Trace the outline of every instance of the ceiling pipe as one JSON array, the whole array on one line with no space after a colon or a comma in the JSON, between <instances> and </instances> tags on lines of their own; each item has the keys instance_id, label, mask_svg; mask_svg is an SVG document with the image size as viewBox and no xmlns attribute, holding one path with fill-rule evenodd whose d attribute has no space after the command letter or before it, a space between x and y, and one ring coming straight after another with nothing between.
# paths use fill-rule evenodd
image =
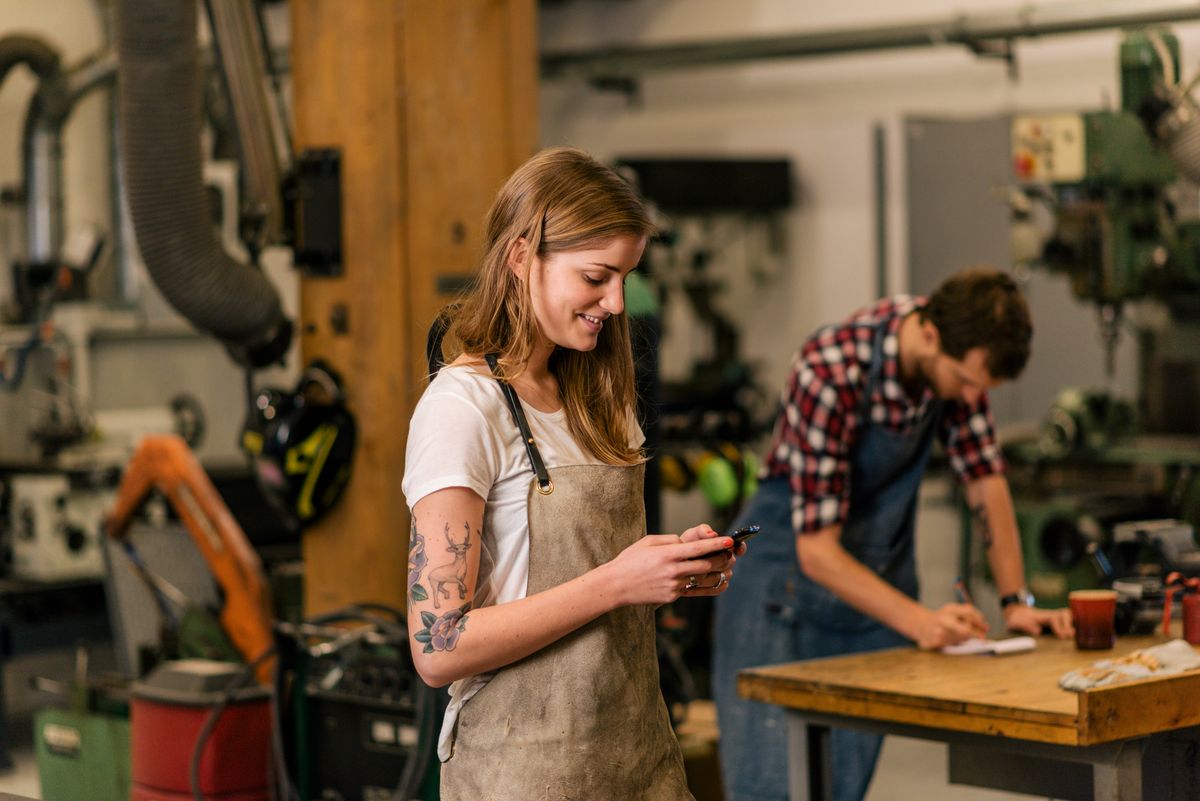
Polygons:
<instances>
[{"instance_id":1,"label":"ceiling pipe","mask_svg":"<svg viewBox=\"0 0 1200 801\"><path fill-rule=\"evenodd\" d=\"M574 51L544 51L541 55L541 76L546 79L578 78L603 83L653 71L722 65L751 61L807 58L865 52L950 45L965 46L977 53L996 54L996 45L1006 45L1013 40L1117 28L1200 20L1200 2L1149 5L1145 0L1094 0L1084 3L1021 6L1009 11L975 14L963 14L932 21L857 28L838 29L772 37L749 37L692 43L646 45Z\"/></svg>"}]
</instances>

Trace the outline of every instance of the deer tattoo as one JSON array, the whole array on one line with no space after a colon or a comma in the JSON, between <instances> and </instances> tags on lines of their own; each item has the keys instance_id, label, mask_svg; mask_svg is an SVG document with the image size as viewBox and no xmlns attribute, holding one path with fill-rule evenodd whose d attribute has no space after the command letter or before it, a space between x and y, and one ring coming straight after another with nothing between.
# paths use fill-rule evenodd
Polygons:
<instances>
[{"instance_id":1,"label":"deer tattoo","mask_svg":"<svg viewBox=\"0 0 1200 801\"><path fill-rule=\"evenodd\" d=\"M434 609L440 608L439 601L440 595L450 600L450 594L444 585L449 584L457 584L460 600L465 600L467 592L466 578L467 568L467 553L470 546L470 525L465 523L466 535L463 541L457 543L449 533L449 523L445 527L445 533L448 544L447 551L455 555L452 562L440 566L429 573L430 586L433 591Z\"/></svg>"}]
</instances>

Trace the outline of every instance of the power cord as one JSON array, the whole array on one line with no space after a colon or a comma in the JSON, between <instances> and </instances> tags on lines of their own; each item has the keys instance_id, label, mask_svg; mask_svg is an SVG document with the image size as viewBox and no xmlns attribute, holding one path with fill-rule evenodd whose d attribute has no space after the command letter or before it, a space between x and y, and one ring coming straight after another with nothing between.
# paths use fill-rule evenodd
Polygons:
<instances>
[{"instance_id":1,"label":"power cord","mask_svg":"<svg viewBox=\"0 0 1200 801\"><path fill-rule=\"evenodd\" d=\"M231 681L223 692L220 700L210 711L197 737L189 767L189 781L194 801L207 801L200 788L199 772L202 756L209 739L221 715L228 704L247 683L252 680L256 669L265 661L274 655L276 648L272 646L246 665Z\"/></svg>"}]
</instances>

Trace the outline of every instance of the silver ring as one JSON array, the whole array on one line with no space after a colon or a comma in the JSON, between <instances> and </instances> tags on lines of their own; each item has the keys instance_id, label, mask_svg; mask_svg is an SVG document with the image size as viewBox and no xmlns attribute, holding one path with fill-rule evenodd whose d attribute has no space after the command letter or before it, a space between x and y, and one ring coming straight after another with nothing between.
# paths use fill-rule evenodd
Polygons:
<instances>
[{"instance_id":1,"label":"silver ring","mask_svg":"<svg viewBox=\"0 0 1200 801\"><path fill-rule=\"evenodd\" d=\"M718 589L723 586L727 579L724 573L720 572L718 575L718 581L713 585L704 588L710 590L714 590Z\"/></svg>"},{"instance_id":2,"label":"silver ring","mask_svg":"<svg viewBox=\"0 0 1200 801\"><path fill-rule=\"evenodd\" d=\"M696 576L688 576L688 583L684 586L684 590L696 589L699 585Z\"/></svg>"}]
</instances>

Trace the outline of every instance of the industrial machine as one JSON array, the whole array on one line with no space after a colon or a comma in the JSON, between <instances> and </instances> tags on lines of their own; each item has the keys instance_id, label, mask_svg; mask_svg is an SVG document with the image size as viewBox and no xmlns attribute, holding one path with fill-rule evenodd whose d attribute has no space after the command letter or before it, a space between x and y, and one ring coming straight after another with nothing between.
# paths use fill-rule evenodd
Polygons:
<instances>
[{"instance_id":1,"label":"industrial machine","mask_svg":"<svg viewBox=\"0 0 1200 801\"><path fill-rule=\"evenodd\" d=\"M85 796L96 801L128 801L130 794L130 732L128 690L125 681L115 681L108 677L95 679L88 676L89 652L83 645L76 648L75 675L69 684L36 676L31 683L35 689L53 694L65 703L38 709L34 719L34 745L37 757L41 798L51 801L68 801Z\"/></svg>"},{"instance_id":2,"label":"industrial machine","mask_svg":"<svg viewBox=\"0 0 1200 801\"><path fill-rule=\"evenodd\" d=\"M1200 434L1200 417L1192 413L1192 402L1200 388L1200 363L1192 355L1200 338L1200 189L1200 107L1191 94L1198 77L1185 81L1180 78L1178 41L1165 29L1141 29L1128 32L1120 48L1121 106L1113 110L1014 117L1012 128L1013 166L1020 189L1014 204L1014 239L1017 262L1066 274L1077 297L1097 307L1110 375L1114 348L1131 306L1139 305L1138 328L1142 377L1139 411L1145 430L1161 433ZM1048 205L1054 222L1048 239L1030 232L1036 225L1035 201ZM1153 317L1145 307L1157 307L1167 313Z\"/></svg>"},{"instance_id":3,"label":"industrial machine","mask_svg":"<svg viewBox=\"0 0 1200 801\"><path fill-rule=\"evenodd\" d=\"M145 437L124 473L107 526L108 536L120 540L128 528L134 513L153 489L163 494L190 534L223 592L223 605L219 613L220 626L246 662L256 665L256 675L262 685L270 682L272 663L267 657L272 645L272 619L269 592L259 558L250 546L245 535L194 455L181 438L170 434ZM131 554L139 571L162 605L173 603L186 609L189 601Z\"/></svg>"},{"instance_id":4,"label":"industrial machine","mask_svg":"<svg viewBox=\"0 0 1200 801\"><path fill-rule=\"evenodd\" d=\"M1013 167L1018 187L1012 202L1014 259L1019 267L1032 267L1066 275L1076 297L1096 306L1105 356L1106 375L1113 378L1116 341L1127 328L1136 332L1139 360L1139 396L1131 401L1117 396L1108 388L1064 388L1056 398L1037 437L1007 447L1030 587L1040 599L1059 604L1069 589L1128 579L1137 584L1162 579L1174 560L1145 543L1171 544L1173 553L1194 551L1190 530L1200 521L1200 496L1195 479L1200 460L1200 417L1195 410L1200 393L1200 213L1200 108L1192 92L1200 78L1181 75L1178 40L1165 28L1128 30L1120 46L1120 107L1088 112L1023 115L1013 118L1011 133ZM1152 537L1141 520L1179 519L1188 536L1167 537L1157 528ZM1157 558L1128 558L1135 549Z\"/></svg>"}]
</instances>

